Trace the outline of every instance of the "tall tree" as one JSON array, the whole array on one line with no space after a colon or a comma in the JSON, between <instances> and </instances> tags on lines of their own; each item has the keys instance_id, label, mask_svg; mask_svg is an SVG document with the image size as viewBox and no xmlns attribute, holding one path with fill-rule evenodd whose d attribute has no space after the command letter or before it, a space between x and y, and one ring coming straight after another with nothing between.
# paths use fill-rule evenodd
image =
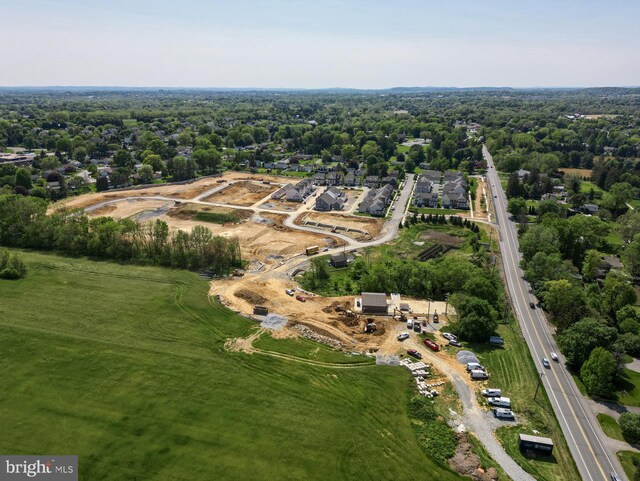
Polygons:
<instances>
[{"instance_id":1,"label":"tall tree","mask_svg":"<svg viewBox=\"0 0 640 481\"><path fill-rule=\"evenodd\" d=\"M601 347L596 347L591 353L588 359L583 365L580 370L580 376L589 394L609 397L613 391L613 386L616 370L616 362L613 354Z\"/></svg>"}]
</instances>

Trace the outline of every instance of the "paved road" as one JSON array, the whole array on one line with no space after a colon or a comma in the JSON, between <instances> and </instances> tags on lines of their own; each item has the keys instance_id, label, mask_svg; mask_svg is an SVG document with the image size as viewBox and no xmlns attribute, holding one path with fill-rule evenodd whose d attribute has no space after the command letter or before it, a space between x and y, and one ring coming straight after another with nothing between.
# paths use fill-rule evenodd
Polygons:
<instances>
[{"instance_id":1,"label":"paved road","mask_svg":"<svg viewBox=\"0 0 640 481\"><path fill-rule=\"evenodd\" d=\"M549 357L549 352L560 353L552 336L543 312L540 308L531 309L529 302L537 303L530 286L523 278L523 273L519 266L521 259L518 247L517 229L514 223L509 220L506 208L507 201L490 154L484 146L483 153L488 165L487 181L492 194L496 219L499 230L501 250L507 284L512 298L515 311L535 364L542 377L542 381L582 478L586 481L610 481L610 472L616 472L622 480L626 477L615 455L608 447L607 438L602 431L586 399L580 393L565 367L561 356L561 363L552 363L550 370L541 365L541 357Z\"/></svg>"}]
</instances>

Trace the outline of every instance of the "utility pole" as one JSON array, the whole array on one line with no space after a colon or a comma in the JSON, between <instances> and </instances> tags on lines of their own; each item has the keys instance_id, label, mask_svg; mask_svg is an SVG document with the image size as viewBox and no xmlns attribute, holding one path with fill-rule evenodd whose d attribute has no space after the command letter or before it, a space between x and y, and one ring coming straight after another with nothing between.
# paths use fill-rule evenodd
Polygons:
<instances>
[{"instance_id":1,"label":"utility pole","mask_svg":"<svg viewBox=\"0 0 640 481\"><path fill-rule=\"evenodd\" d=\"M446 301L445 308L445 317L447 317L448 309L448 301L449 293L446 293L445 298L445 303Z\"/></svg>"},{"instance_id":2,"label":"utility pole","mask_svg":"<svg viewBox=\"0 0 640 481\"><path fill-rule=\"evenodd\" d=\"M533 401L534 400L535 402L537 394L537 393L540 387L543 374L544 373L540 372L538 381L534 395Z\"/></svg>"}]
</instances>

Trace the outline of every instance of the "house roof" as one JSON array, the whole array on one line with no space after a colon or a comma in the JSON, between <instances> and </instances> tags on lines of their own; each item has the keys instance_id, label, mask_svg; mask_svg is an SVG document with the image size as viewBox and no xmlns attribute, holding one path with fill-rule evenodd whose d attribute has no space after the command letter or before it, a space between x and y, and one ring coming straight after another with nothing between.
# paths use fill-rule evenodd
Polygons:
<instances>
[{"instance_id":1,"label":"house roof","mask_svg":"<svg viewBox=\"0 0 640 481\"><path fill-rule=\"evenodd\" d=\"M339 254L331 255L331 261L334 262L347 262L347 261L349 257L346 253L341 253Z\"/></svg>"},{"instance_id":2,"label":"house roof","mask_svg":"<svg viewBox=\"0 0 640 481\"><path fill-rule=\"evenodd\" d=\"M387 301L385 293L374 293L362 292L362 306L375 307L387 307Z\"/></svg>"}]
</instances>

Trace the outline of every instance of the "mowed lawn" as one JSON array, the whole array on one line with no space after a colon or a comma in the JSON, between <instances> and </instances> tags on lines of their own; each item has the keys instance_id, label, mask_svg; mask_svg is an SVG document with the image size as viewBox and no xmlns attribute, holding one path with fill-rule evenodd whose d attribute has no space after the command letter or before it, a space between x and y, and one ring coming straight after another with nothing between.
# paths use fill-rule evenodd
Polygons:
<instances>
[{"instance_id":1,"label":"mowed lawn","mask_svg":"<svg viewBox=\"0 0 640 481\"><path fill-rule=\"evenodd\" d=\"M487 367L490 377L487 387L502 389L502 395L511 399L512 409L520 426L499 428L496 433L508 454L536 479L540 481L573 480L577 481L581 479L552 408L543 387L539 389L535 402L533 399L538 379L537 371L517 322L498 327L498 333L505 341L504 347L498 347L487 344L468 344L469 348L476 353L483 366ZM525 456L518 446L518 433L534 434L552 438L554 442L553 456L535 459Z\"/></svg>"},{"instance_id":2,"label":"mowed lawn","mask_svg":"<svg viewBox=\"0 0 640 481\"><path fill-rule=\"evenodd\" d=\"M612 417L602 413L597 413L597 419L604 433L609 437L620 441L624 441L621 428L616 419Z\"/></svg>"},{"instance_id":3,"label":"mowed lawn","mask_svg":"<svg viewBox=\"0 0 640 481\"><path fill-rule=\"evenodd\" d=\"M78 454L82 480L259 480L462 479L431 460L419 446L406 412L412 381L404 369L370 365L323 367L256 354L250 355L224 351L225 338L250 335L255 325L208 300L208 283L185 271L128 266L34 253L22 253L30 271L26 279L15 281L0 280L0 372L0 452L15 454ZM311 347L303 342L302 356ZM323 360L335 359L323 351ZM293 352L289 343L283 351Z\"/></svg>"}]
</instances>

